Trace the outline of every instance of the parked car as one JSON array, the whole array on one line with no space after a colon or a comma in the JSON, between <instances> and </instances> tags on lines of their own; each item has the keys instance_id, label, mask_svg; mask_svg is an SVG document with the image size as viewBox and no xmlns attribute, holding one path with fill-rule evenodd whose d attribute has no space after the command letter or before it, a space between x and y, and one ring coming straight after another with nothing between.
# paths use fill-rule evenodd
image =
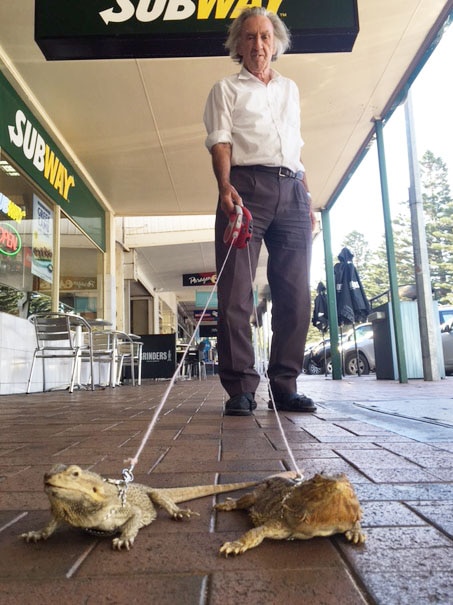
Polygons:
<instances>
[{"instance_id":1,"label":"parked car","mask_svg":"<svg viewBox=\"0 0 453 605\"><path fill-rule=\"evenodd\" d=\"M355 329L356 333L357 351L355 346L353 329L349 330L343 337L340 347L341 357L345 373L350 375L357 374L357 366L362 374L368 374L375 370L374 336L371 322L358 325ZM453 305L438 305L445 370L446 374L453 373ZM326 366L328 375L332 370L332 365L329 338L313 346L305 352L304 365L304 371L309 374L321 374L326 373Z\"/></svg>"},{"instance_id":2,"label":"parked car","mask_svg":"<svg viewBox=\"0 0 453 605\"><path fill-rule=\"evenodd\" d=\"M441 328L441 332L447 324L450 326L453 320L453 306L447 305L441 305L438 307L439 313L439 317Z\"/></svg>"},{"instance_id":3,"label":"parked car","mask_svg":"<svg viewBox=\"0 0 453 605\"><path fill-rule=\"evenodd\" d=\"M368 374L375 369L375 361L372 324L366 323L355 326L355 340L354 337L354 329L348 330L343 336L340 351L346 374L357 374L357 366L362 374ZM328 375L332 370L332 364L330 346L330 340L326 339L321 341L305 351L304 364L304 371L308 374L321 374L326 373L326 367ZM356 353L355 342L357 342L357 351Z\"/></svg>"},{"instance_id":4,"label":"parked car","mask_svg":"<svg viewBox=\"0 0 453 605\"><path fill-rule=\"evenodd\" d=\"M345 373L349 375L358 374L368 374L375 369L375 362L374 339L373 329L371 323L365 323L356 327L354 339L354 330L348 332L342 344L340 351L342 355L342 359Z\"/></svg>"},{"instance_id":5,"label":"parked car","mask_svg":"<svg viewBox=\"0 0 453 605\"><path fill-rule=\"evenodd\" d=\"M327 338L316 343L312 343L305 348L304 356L303 371L308 374L312 375L316 375L324 373L324 348L330 359L330 339ZM319 350L321 354L319 356Z\"/></svg>"}]
</instances>

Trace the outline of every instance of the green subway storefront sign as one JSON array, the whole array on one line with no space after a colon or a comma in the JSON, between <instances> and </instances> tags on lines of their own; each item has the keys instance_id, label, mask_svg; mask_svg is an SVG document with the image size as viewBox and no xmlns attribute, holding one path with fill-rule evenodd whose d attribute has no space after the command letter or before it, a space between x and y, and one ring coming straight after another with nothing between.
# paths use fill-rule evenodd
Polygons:
<instances>
[{"instance_id":1,"label":"green subway storefront sign","mask_svg":"<svg viewBox=\"0 0 453 605\"><path fill-rule=\"evenodd\" d=\"M48 60L127 58L220 56L225 54L224 44L227 27L243 8L261 6L279 15L292 32L292 53L345 52L351 51L359 30L357 0L35 0L35 40Z\"/></svg>"},{"instance_id":2,"label":"green subway storefront sign","mask_svg":"<svg viewBox=\"0 0 453 605\"><path fill-rule=\"evenodd\" d=\"M0 150L4 151L49 197L61 207L64 212L105 252L105 211L58 147L3 75L0 72Z\"/></svg>"}]
</instances>

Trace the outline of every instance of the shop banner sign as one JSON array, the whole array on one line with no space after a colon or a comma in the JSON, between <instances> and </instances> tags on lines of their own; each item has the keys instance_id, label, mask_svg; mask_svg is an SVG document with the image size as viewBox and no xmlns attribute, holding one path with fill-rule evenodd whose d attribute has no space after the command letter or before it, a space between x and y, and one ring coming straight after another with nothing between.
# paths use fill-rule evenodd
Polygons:
<instances>
[{"instance_id":1,"label":"shop banner sign","mask_svg":"<svg viewBox=\"0 0 453 605\"><path fill-rule=\"evenodd\" d=\"M105 211L54 141L47 133L41 124L0 72L0 148L8 154L15 163L56 203L71 217L74 221L101 249L105 251Z\"/></svg>"},{"instance_id":2,"label":"shop banner sign","mask_svg":"<svg viewBox=\"0 0 453 605\"><path fill-rule=\"evenodd\" d=\"M212 286L216 284L216 279L217 277L216 272L205 272L203 273L199 273L183 274L183 286Z\"/></svg>"},{"instance_id":3,"label":"shop banner sign","mask_svg":"<svg viewBox=\"0 0 453 605\"><path fill-rule=\"evenodd\" d=\"M205 322L217 322L218 320L218 310L216 309L206 309L203 314L203 310L194 310L194 320L199 321L203 315L203 320Z\"/></svg>"},{"instance_id":4,"label":"shop banner sign","mask_svg":"<svg viewBox=\"0 0 453 605\"><path fill-rule=\"evenodd\" d=\"M32 245L32 255L31 270L32 274L42 279L51 284L53 272L53 211L35 195L33 195L33 222Z\"/></svg>"},{"instance_id":5,"label":"shop banner sign","mask_svg":"<svg viewBox=\"0 0 453 605\"><path fill-rule=\"evenodd\" d=\"M35 39L47 60L105 59L220 56L225 55L224 41L229 24L244 8L260 6L279 15L291 31L292 39L291 53L347 52L351 51L359 30L357 0L80 0L35 0Z\"/></svg>"},{"instance_id":6,"label":"shop banner sign","mask_svg":"<svg viewBox=\"0 0 453 605\"><path fill-rule=\"evenodd\" d=\"M142 378L171 378L176 370L176 333L169 334L144 335L139 338L143 342L142 357Z\"/></svg>"},{"instance_id":7,"label":"shop banner sign","mask_svg":"<svg viewBox=\"0 0 453 605\"><path fill-rule=\"evenodd\" d=\"M200 308L204 308L206 307L210 309L218 309L218 301L217 292L201 291L196 291L195 296L195 307Z\"/></svg>"}]
</instances>

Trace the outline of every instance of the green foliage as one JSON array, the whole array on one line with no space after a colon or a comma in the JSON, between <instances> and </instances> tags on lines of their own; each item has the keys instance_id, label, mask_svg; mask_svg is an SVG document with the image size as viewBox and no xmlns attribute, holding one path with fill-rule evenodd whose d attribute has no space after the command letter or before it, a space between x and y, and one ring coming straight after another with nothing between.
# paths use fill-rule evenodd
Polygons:
<instances>
[{"instance_id":1,"label":"green foliage","mask_svg":"<svg viewBox=\"0 0 453 605\"><path fill-rule=\"evenodd\" d=\"M448 180L448 168L440 157L436 157L431 151L425 151L420 163L421 183L426 236L431 277L434 298L442 304L453 304L453 200ZM389 290L389 282L385 236L375 250L371 249L364 235L356 231L352 231L344 239L342 247L348 247L354 255L354 263L359 273L365 291L369 300ZM400 210L393 222L393 233L396 265L399 285L415 284L414 263L410 211L408 201L400 202ZM317 331L319 341L321 332Z\"/></svg>"}]
</instances>

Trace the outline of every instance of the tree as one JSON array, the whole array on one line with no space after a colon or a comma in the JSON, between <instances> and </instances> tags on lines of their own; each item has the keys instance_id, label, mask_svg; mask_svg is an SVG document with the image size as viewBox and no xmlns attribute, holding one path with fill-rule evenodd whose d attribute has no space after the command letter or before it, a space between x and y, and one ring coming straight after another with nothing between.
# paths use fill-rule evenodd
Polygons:
<instances>
[{"instance_id":1,"label":"tree","mask_svg":"<svg viewBox=\"0 0 453 605\"><path fill-rule=\"evenodd\" d=\"M435 157L431 151L425 151L420 164L421 184L426 236L433 294L436 300L443 304L453 303L453 201L448 180L448 170L446 165L440 157ZM394 222L395 253L399 284L415 283L412 237L409 208L405 201L401 206L401 210Z\"/></svg>"},{"instance_id":2,"label":"tree","mask_svg":"<svg viewBox=\"0 0 453 605\"><path fill-rule=\"evenodd\" d=\"M425 226L432 285L435 299L442 304L453 304L453 201L448 180L448 169L445 163L428 150L424 154L420 162L422 198L424 209ZM353 231L345 236L341 247L348 247L354 255L354 264L359 272L362 283L368 298L371 299L388 291L389 285L387 254L384 235L377 249L371 250L363 233ZM407 200L400 203L400 211L393 222L393 234L398 282L399 286L415 284L413 248L409 205ZM313 299L317 295L314 290ZM309 336L313 336L312 329Z\"/></svg>"},{"instance_id":3,"label":"tree","mask_svg":"<svg viewBox=\"0 0 453 605\"><path fill-rule=\"evenodd\" d=\"M448 170L446 165L440 157L436 157L428 150L423 156L421 163L422 194L426 226L426 233L430 264L432 284L436 299L443 303L453 303L453 201L448 180Z\"/></svg>"}]
</instances>

